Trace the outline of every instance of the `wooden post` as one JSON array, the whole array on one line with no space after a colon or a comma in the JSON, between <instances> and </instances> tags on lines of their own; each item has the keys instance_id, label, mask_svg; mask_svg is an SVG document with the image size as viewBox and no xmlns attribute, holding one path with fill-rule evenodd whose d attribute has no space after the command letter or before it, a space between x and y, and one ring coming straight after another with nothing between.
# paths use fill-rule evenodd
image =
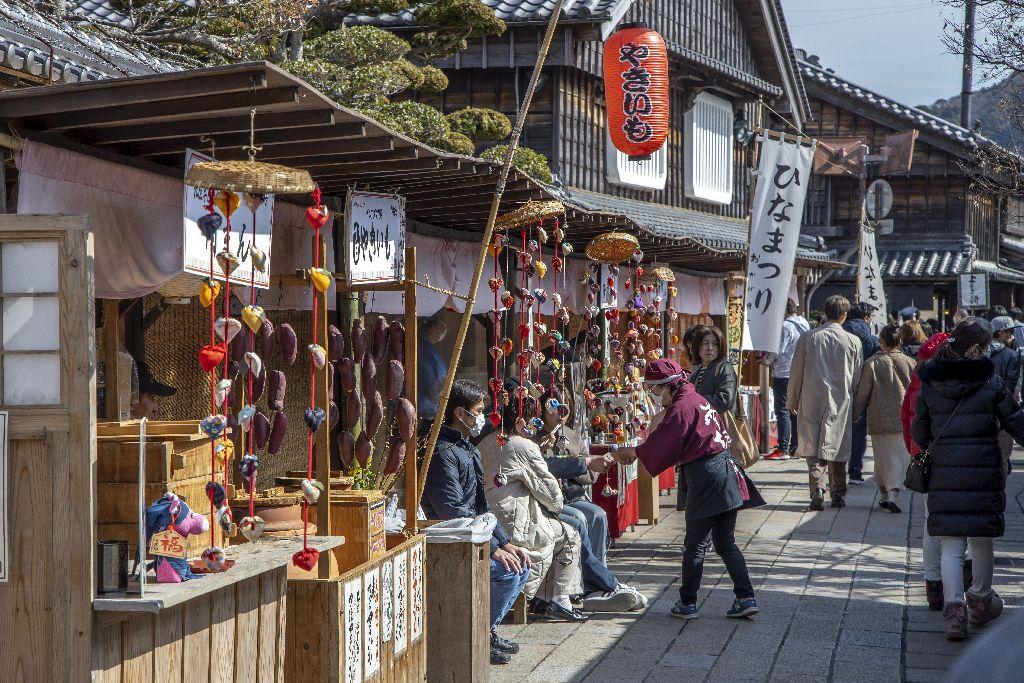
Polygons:
<instances>
[{"instance_id":1,"label":"wooden post","mask_svg":"<svg viewBox=\"0 0 1024 683\"><path fill-rule=\"evenodd\" d=\"M331 478L330 433L329 424L325 424L317 433L315 446L316 450L315 470L317 479L325 486L317 502L317 533L324 536L331 535L330 509L331 505ZM316 391L317 395L316 404L329 410L331 398L329 392L330 373L333 366L327 362L322 377L322 381ZM328 311L326 295L317 298L320 307L319 314L322 321L323 345L327 347ZM331 561L319 561L317 569L319 578L323 579L330 578ZM319 253L319 263L326 265L326 239L321 236L315 248ZM311 291L315 293L312 282L310 282ZM330 556L325 554L325 558Z\"/></svg>"},{"instance_id":2,"label":"wooden post","mask_svg":"<svg viewBox=\"0 0 1024 683\"><path fill-rule=\"evenodd\" d=\"M120 420L119 407L118 352L123 340L123 326L120 319L119 300L107 299L103 301L103 316L104 322L102 355L105 371L105 412L106 420L116 421Z\"/></svg>"},{"instance_id":3,"label":"wooden post","mask_svg":"<svg viewBox=\"0 0 1024 683\"><path fill-rule=\"evenodd\" d=\"M405 368L406 396L413 405L415 413L418 417L418 385L417 381L418 365L418 340L416 280L417 276L416 251L415 247L407 247L405 253L405 324L406 328L405 345ZM418 429L414 429L412 437L406 442L405 477L406 505L406 531L410 534L417 534L417 513L419 505L419 496L417 464L417 443Z\"/></svg>"}]
</instances>

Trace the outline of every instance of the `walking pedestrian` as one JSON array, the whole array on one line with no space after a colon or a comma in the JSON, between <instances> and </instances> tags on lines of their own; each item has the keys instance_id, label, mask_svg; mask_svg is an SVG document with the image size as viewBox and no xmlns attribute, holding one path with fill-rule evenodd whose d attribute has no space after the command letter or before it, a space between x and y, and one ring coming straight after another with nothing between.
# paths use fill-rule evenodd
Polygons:
<instances>
[{"instance_id":1,"label":"walking pedestrian","mask_svg":"<svg viewBox=\"0 0 1024 683\"><path fill-rule=\"evenodd\" d=\"M1017 388L1021 374L1021 364L1020 355L1013 345L1015 340L1014 333L1014 320L1005 314L992 319L993 339L989 348L989 356L995 367L995 372L1003 381L1008 390L1012 391L1013 395L1017 397ZM1013 439L1007 432L1001 431L999 435L999 444L1005 470L1009 473L1009 461L1012 453Z\"/></svg>"},{"instance_id":2,"label":"walking pedestrian","mask_svg":"<svg viewBox=\"0 0 1024 683\"><path fill-rule=\"evenodd\" d=\"M918 320L913 319L904 322L900 328L900 342L904 353L916 360L920 347L928 338L925 334Z\"/></svg>"},{"instance_id":3,"label":"walking pedestrian","mask_svg":"<svg viewBox=\"0 0 1024 683\"><path fill-rule=\"evenodd\" d=\"M732 580L735 599L726 617L748 617L759 611L744 557L735 540L736 517L740 509L765 504L752 483L732 457L729 448L731 441L721 417L687 379L681 367L671 359L658 359L647 366L644 377L645 384L666 409L662 420L639 447L618 449L613 455L621 462L630 463L639 458L652 476L677 463L683 465L683 482L688 490L681 587L678 600L669 612L673 617L691 620L699 615L696 600L702 577L705 539L709 533L715 550L721 558Z\"/></svg>"},{"instance_id":4,"label":"walking pedestrian","mask_svg":"<svg viewBox=\"0 0 1024 683\"><path fill-rule=\"evenodd\" d=\"M869 321L876 308L865 302L859 302L852 305L846 321L842 325L843 329L857 337L861 342L862 351L861 360L865 361L876 354L879 349L879 338L872 333ZM867 426L864 413L860 411L855 411L851 439L851 452L848 467L848 478L850 483L857 485L864 483L862 472L863 468L863 461L867 446Z\"/></svg>"},{"instance_id":5,"label":"walking pedestrian","mask_svg":"<svg viewBox=\"0 0 1024 683\"><path fill-rule=\"evenodd\" d=\"M1003 536L1006 476L998 443L998 431L1005 428L1020 443L1024 443L1024 413L985 355L992 338L992 325L984 319L969 317L955 327L950 337L933 359L926 362L920 370L921 387L912 428L913 441L931 454L928 502L928 534L942 537L941 567L944 596L943 612L947 638L961 641L969 636L968 622L980 626L1000 615L1004 603L993 589L993 539ZM964 596L962 550L969 543L974 553L973 584Z\"/></svg>"},{"instance_id":6,"label":"walking pedestrian","mask_svg":"<svg viewBox=\"0 0 1024 683\"><path fill-rule=\"evenodd\" d=\"M825 489L824 478L827 471L832 508L845 507L846 481L846 466L850 456L853 399L861 363L861 341L841 328L850 309L850 302L839 294L827 298L824 307L827 323L803 335L798 342L793 359L788 390L788 406L798 415L799 439L798 456L805 458L808 466L811 510L823 510Z\"/></svg>"},{"instance_id":7,"label":"walking pedestrian","mask_svg":"<svg viewBox=\"0 0 1024 683\"><path fill-rule=\"evenodd\" d=\"M875 468L874 475L880 497L879 506L893 513L901 513L897 502L909 461L909 455L902 433L902 426L896 406L901 406L914 369L915 362L901 351L899 345L898 328L890 325L880 330L880 349L862 366L854 407L855 414L866 413L867 431L871 435Z\"/></svg>"},{"instance_id":8,"label":"walking pedestrian","mask_svg":"<svg viewBox=\"0 0 1024 683\"><path fill-rule=\"evenodd\" d=\"M765 460L784 460L793 458L798 446L797 429L797 416L788 409L787 396L793 355L800 337L811 328L809 322L799 314L796 302L789 298L786 309L786 317L783 322L778 354L767 354L764 358L764 363L771 369L774 407L777 420L778 442L777 448L765 456Z\"/></svg>"}]
</instances>

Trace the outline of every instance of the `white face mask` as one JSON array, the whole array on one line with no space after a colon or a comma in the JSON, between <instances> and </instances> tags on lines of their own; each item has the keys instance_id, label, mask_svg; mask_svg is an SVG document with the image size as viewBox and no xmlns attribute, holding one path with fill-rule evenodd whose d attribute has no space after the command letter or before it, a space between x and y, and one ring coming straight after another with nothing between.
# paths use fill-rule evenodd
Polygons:
<instances>
[{"instance_id":1,"label":"white face mask","mask_svg":"<svg viewBox=\"0 0 1024 683\"><path fill-rule=\"evenodd\" d=\"M465 420L463 423L467 428L472 436L475 437L480 435L485 425L486 419L482 413L478 414L471 413L468 411L463 411L474 419L473 425L466 425Z\"/></svg>"}]
</instances>

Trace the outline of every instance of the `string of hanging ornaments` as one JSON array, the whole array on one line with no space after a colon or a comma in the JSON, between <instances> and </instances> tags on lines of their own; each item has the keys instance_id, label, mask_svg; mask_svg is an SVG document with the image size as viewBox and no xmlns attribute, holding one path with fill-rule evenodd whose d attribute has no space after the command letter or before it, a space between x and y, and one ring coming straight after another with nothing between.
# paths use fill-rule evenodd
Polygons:
<instances>
[{"instance_id":1,"label":"string of hanging ornaments","mask_svg":"<svg viewBox=\"0 0 1024 683\"><path fill-rule=\"evenodd\" d=\"M250 110L250 142L244 149L249 160L198 162L186 172L185 185L207 190L207 212L197 223L209 242L209 273L197 291L201 305L209 309L209 342L198 351L200 368L210 376L210 414L200 422L200 428L210 439L210 480L206 487L211 517L216 523L210 527L210 545L202 552L202 561L209 572L221 572L229 567L223 548L216 543L215 529L229 537L240 531L250 542L262 536L266 522L253 512L259 462L257 451L265 449L273 456L283 444L288 419L284 411L284 375L279 370L272 373L269 406L274 412L273 423L257 402L262 396L268 379L264 360L273 350L274 327L256 301L255 272L267 272L268 256L251 241L246 244L244 225L235 253L232 249L232 216L242 203L251 211L254 236L257 213L268 195L312 192L317 189L308 171L256 161L255 126L256 110ZM238 463L248 500L248 513L236 525L226 498L234 446L229 434L241 432L244 454ZM252 262L249 284L249 302L241 310L241 322L231 316L231 279L244 260ZM294 362L296 339L292 328L286 324L278 329L279 345L286 363ZM244 371L244 380L239 383L243 405L236 415L231 412L238 377ZM218 249L218 234L223 234L223 247ZM302 552L315 551L305 544ZM223 292L222 308L217 301Z\"/></svg>"}]
</instances>

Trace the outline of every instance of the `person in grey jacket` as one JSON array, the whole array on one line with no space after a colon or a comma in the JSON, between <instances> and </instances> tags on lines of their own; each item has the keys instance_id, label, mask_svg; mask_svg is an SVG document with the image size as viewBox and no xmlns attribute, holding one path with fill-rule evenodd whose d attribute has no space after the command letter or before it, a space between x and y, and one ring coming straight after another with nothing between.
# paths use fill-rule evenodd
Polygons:
<instances>
[{"instance_id":1,"label":"person in grey jacket","mask_svg":"<svg viewBox=\"0 0 1024 683\"><path fill-rule=\"evenodd\" d=\"M1016 398L1018 384L1021 374L1021 360L1019 352L1015 347L1014 321L1010 316L1002 315L992 318L993 339L989 347L989 356L994 365L996 374L1003 379L1004 385L1010 389ZM1007 432L1003 431L999 435L999 443L1005 470L1009 472L1009 460L1011 456L1013 444L1013 439Z\"/></svg>"},{"instance_id":2,"label":"person in grey jacket","mask_svg":"<svg viewBox=\"0 0 1024 683\"><path fill-rule=\"evenodd\" d=\"M771 368L772 388L778 433L778 447L763 458L767 460L786 460L794 457L798 445L797 430L797 416L789 410L787 400L788 387L793 356L797 343L802 335L810 330L810 324L803 316L799 315L796 302L789 298L786 309L786 317L783 322L778 354L766 354L762 361Z\"/></svg>"}]
</instances>

